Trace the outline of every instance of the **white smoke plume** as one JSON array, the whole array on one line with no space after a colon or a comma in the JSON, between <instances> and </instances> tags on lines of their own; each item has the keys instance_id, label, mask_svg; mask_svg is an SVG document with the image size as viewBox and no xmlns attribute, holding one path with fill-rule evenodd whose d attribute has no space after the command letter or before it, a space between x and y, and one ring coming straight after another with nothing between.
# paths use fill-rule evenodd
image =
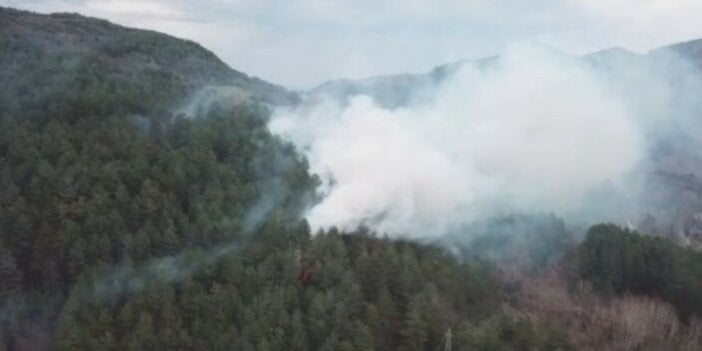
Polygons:
<instances>
[{"instance_id":1,"label":"white smoke plume","mask_svg":"<svg viewBox=\"0 0 702 351\"><path fill-rule=\"evenodd\" d=\"M312 170L322 178L322 201L308 212L307 217L313 228L335 226L351 230L363 224L381 232L412 237L443 234L478 218L501 211L554 211L559 214L577 213L588 207L584 199L598 199L598 191L610 200L615 192L626 201L634 187L630 176L646 159L650 132L666 118L671 93L664 76L646 65L633 62L614 62L617 70L564 54L542 46L530 44L511 48L489 67L467 64L431 92L429 101L394 109L384 109L367 96L356 96L347 103L331 98L276 112L268 125L272 132L292 141L308 157Z\"/></svg>"}]
</instances>

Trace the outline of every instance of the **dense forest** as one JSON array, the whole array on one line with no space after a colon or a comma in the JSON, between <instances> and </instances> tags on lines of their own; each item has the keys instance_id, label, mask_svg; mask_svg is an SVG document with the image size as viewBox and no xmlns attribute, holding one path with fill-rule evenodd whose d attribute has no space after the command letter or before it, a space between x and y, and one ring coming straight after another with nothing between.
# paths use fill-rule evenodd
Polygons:
<instances>
[{"instance_id":1,"label":"dense forest","mask_svg":"<svg viewBox=\"0 0 702 351\"><path fill-rule=\"evenodd\" d=\"M294 94L230 70L213 55L193 43L150 32L132 30L75 15L43 16L0 8L0 73L2 80L14 82L0 90L0 350L440 350L696 349L702 336L698 318L702 313L702 255L664 239L649 237L612 225L596 225L583 235L553 214L521 214L492 219L428 244L393 239L365 229L344 233L334 228L314 233L302 218L303 211L317 200L318 180L292 145L270 134L266 127L270 102L294 100ZM198 105L190 114L181 113L183 102L213 84L235 85L251 98ZM43 40L51 29L57 37L94 35L86 47L73 47L75 40L49 44ZM639 318L652 336L621 320L643 306L654 312Z\"/></svg>"},{"instance_id":2,"label":"dense forest","mask_svg":"<svg viewBox=\"0 0 702 351\"><path fill-rule=\"evenodd\" d=\"M49 121L7 115L2 121L0 150L2 157L2 233L1 266L5 346L9 349L29 349L44 332L59 349L233 349L254 350L294 349L359 350L382 349L426 350L442 344L449 329L456 345L533 349L565 349L569 346L563 335L549 326L535 327L500 312L499 284L490 275L490 267L478 262L461 262L437 248L381 239L371 234L311 233L298 211L313 199L316 182L292 147L271 136L265 129L265 109L249 105L228 109L215 106L196 117L166 116L161 119L138 120L119 115L57 115Z\"/></svg>"},{"instance_id":3,"label":"dense forest","mask_svg":"<svg viewBox=\"0 0 702 351\"><path fill-rule=\"evenodd\" d=\"M48 341L61 350L231 349L254 350L296 349L355 350L386 349L423 350L441 346L449 329L457 346L515 349L565 349L569 346L562 333L548 326L536 327L500 312L499 287L486 264L460 261L439 249L381 239L372 234L311 233L298 212L314 198L315 178L308 174L306 164L289 145L271 136L265 128L265 108L253 106L229 108L212 106L201 115L190 117L165 115L159 118L136 118L116 111L105 114L80 105L81 95L70 112L55 111L49 120L7 114L2 120L0 139L2 202L0 268L2 279L4 346L8 349L30 349Z\"/></svg>"},{"instance_id":4,"label":"dense forest","mask_svg":"<svg viewBox=\"0 0 702 351\"><path fill-rule=\"evenodd\" d=\"M614 294L633 293L659 296L674 305L683 319L693 315L702 315L702 254L693 250L682 248L663 238L642 236L635 232L612 225L595 225L590 229L580 249L578 266L582 277L591 281L596 288L606 293Z\"/></svg>"}]
</instances>

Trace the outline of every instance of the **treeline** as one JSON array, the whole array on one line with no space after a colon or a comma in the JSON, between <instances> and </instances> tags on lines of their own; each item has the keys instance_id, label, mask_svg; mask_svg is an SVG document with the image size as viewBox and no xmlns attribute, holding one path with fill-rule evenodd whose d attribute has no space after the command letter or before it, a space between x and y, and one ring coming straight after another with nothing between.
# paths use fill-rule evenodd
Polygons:
<instances>
[{"instance_id":1,"label":"treeline","mask_svg":"<svg viewBox=\"0 0 702 351\"><path fill-rule=\"evenodd\" d=\"M228 255L211 267L177 283L153 280L123 301L69 299L57 339L60 350L135 350L158 349L181 350L435 350L450 342L455 350L567 350L569 346L564 336L555 329L547 327L537 328L523 321L518 321L499 312L501 301L497 283L484 265L462 263L436 248L368 236L363 233L341 234L334 230L311 237L307 225L285 228L281 223L268 222L249 248L235 255ZM94 282L86 281L75 289L90 289Z\"/></svg>"},{"instance_id":2,"label":"treeline","mask_svg":"<svg viewBox=\"0 0 702 351\"><path fill-rule=\"evenodd\" d=\"M611 294L622 294L629 293L656 296L666 300L676 307L680 316L686 318L693 314L702 316L702 254L693 250L680 247L663 238L640 235L636 232L610 224L600 224L590 228L584 241L580 246L577 266L581 277L590 280L599 291Z\"/></svg>"}]
</instances>

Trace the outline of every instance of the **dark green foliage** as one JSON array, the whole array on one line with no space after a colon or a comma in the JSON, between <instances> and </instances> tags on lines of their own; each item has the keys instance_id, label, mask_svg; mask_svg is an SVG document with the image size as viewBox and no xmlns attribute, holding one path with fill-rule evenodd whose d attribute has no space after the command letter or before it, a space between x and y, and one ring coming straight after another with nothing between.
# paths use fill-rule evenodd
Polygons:
<instances>
[{"instance_id":1,"label":"dark green foliage","mask_svg":"<svg viewBox=\"0 0 702 351\"><path fill-rule=\"evenodd\" d=\"M249 224L246 210L274 190L277 196L263 212L280 208L298 211L316 184L307 174L305 163L296 156L293 149L280 143L265 132L265 122L257 112L247 108L240 108L234 111L216 110L197 120L177 119L163 128L164 137L152 137L131 126L128 121L84 119L75 124L53 120L44 129L28 122L22 123L7 119L0 121L0 160L2 164L0 230L27 287L47 292L54 291L71 282L87 268L102 264L110 265L128 258L139 261L150 257L172 254L192 245L207 246L239 236Z\"/></svg>"},{"instance_id":2,"label":"dark green foliage","mask_svg":"<svg viewBox=\"0 0 702 351\"><path fill-rule=\"evenodd\" d=\"M409 243L377 239L363 234L340 235L334 230L310 238L307 226L285 227L270 222L263 230L278 232L277 242L273 243L259 237L246 249L235 255L227 255L207 269L177 283L154 280L118 303L104 303L71 297L65 309L58 335L59 350L91 348L107 338L118 349L140 349L163 348L179 350L218 350L231 349L274 350L432 350L442 347L448 328L460 329L454 348L470 350L473 344L490 351L493 344L500 350L566 350L567 344L559 333L534 328L527 323L507 320L496 323L483 320L496 313L500 302L497 284L481 266L462 264L438 249ZM310 281L302 281L299 273L308 269L312 275ZM379 288L367 284L372 278Z\"/></svg>"},{"instance_id":3,"label":"dark green foliage","mask_svg":"<svg viewBox=\"0 0 702 351\"><path fill-rule=\"evenodd\" d=\"M101 20L70 14L42 15L0 7L0 80L4 87L0 90L0 117L7 116L45 121L61 118L75 120L85 115L95 116L119 113L125 116L131 114L162 115L184 104L190 94L206 86L231 86L245 92L250 101L281 104L296 102L298 96L281 88L231 69L211 52L193 42L174 38L160 33L126 28Z\"/></svg>"},{"instance_id":4,"label":"dark green foliage","mask_svg":"<svg viewBox=\"0 0 702 351\"><path fill-rule=\"evenodd\" d=\"M282 143L267 133L263 111L254 106L231 109L216 108L194 119L177 118L152 119L148 130L136 126L127 118L98 118L87 115L76 120L54 119L45 124L32 120L0 119L0 271L3 318L22 319L34 308L45 311L47 303L61 303L79 277L92 276L132 262L139 266L157 257L179 254L184 248L209 250L219 244L239 241L256 231L265 218L271 216L281 221L293 221L311 198L317 180L308 175L305 161L298 157L291 146ZM22 321L9 320L4 323L6 331L21 327ZM144 317L140 325L148 326L148 319ZM118 337L112 333L107 339Z\"/></svg>"},{"instance_id":5,"label":"dark green foliage","mask_svg":"<svg viewBox=\"0 0 702 351\"><path fill-rule=\"evenodd\" d=\"M590 280L597 289L605 292L617 294L630 293L652 295L662 297L675 305L683 318L693 314L702 315L702 254L689 249L682 248L663 238L639 235L638 233L610 224L600 224L590 228L585 240L581 245L578 260L578 267L581 277Z\"/></svg>"},{"instance_id":6,"label":"dark green foliage","mask_svg":"<svg viewBox=\"0 0 702 351\"><path fill-rule=\"evenodd\" d=\"M9 250L5 249L4 247L0 247L0 298L5 299L21 291L21 274L16 265L14 258Z\"/></svg>"}]
</instances>

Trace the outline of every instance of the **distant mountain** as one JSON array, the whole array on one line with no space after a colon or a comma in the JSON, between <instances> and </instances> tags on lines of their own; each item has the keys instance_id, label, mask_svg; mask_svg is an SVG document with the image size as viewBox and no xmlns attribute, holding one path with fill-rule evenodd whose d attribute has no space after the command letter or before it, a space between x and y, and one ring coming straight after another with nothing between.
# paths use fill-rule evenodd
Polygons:
<instances>
[{"instance_id":1,"label":"distant mountain","mask_svg":"<svg viewBox=\"0 0 702 351\"><path fill-rule=\"evenodd\" d=\"M348 79L342 79L327 81L312 89L308 93L313 99L328 96L344 99L361 94L370 96L380 105L387 108L395 108L405 106L411 102L420 101L431 97L432 89L442 82L454 72L466 65L476 65L481 68L497 63L498 57L494 56L475 60L465 59L438 66L425 73L378 76L358 80ZM605 49L582 56L583 61L596 65L605 66L611 69L616 69L618 65L624 65L633 60L645 60L667 52L673 52L688 60L702 69L702 39L701 39L661 47L645 55L638 54L622 48L616 47Z\"/></svg>"},{"instance_id":2,"label":"distant mountain","mask_svg":"<svg viewBox=\"0 0 702 351\"><path fill-rule=\"evenodd\" d=\"M40 114L35 110L49 107L42 105L63 95L75 96L80 90L90 86L91 94L99 94L104 104L119 101L122 110L137 113L146 113L173 109L173 103L204 87L228 87L228 92L237 92L236 98L271 104L290 104L297 101L297 95L282 88L232 69L212 53L196 43L151 31L126 28L104 20L63 13L45 15L0 7L0 80L4 86L0 93L0 113L32 115Z\"/></svg>"},{"instance_id":3,"label":"distant mountain","mask_svg":"<svg viewBox=\"0 0 702 351\"><path fill-rule=\"evenodd\" d=\"M357 95L367 95L373 97L375 101L387 108L394 108L407 105L414 99L419 91L427 90L429 93L431 87L434 87L443 80L439 79L429 74L402 74L396 75L381 76L358 80L343 79L328 81L312 89L308 94L314 98L333 97L343 99Z\"/></svg>"},{"instance_id":4,"label":"distant mountain","mask_svg":"<svg viewBox=\"0 0 702 351\"><path fill-rule=\"evenodd\" d=\"M312 89L307 94L313 99L331 97L343 100L356 95L367 95L373 98L375 102L386 108L394 108L406 106L412 102L421 102L431 98L435 92L433 88L439 85L465 64L475 64L481 66L485 66L496 62L496 56L477 60L462 60L437 66L428 72L416 74L403 74L379 76L356 80L342 79L327 81Z\"/></svg>"},{"instance_id":5,"label":"distant mountain","mask_svg":"<svg viewBox=\"0 0 702 351\"><path fill-rule=\"evenodd\" d=\"M699 68L702 68L702 39L697 39L695 40L687 41L666 46L662 47L651 52L651 54L659 53L663 51L671 51L676 53L683 57L692 63Z\"/></svg>"},{"instance_id":6,"label":"distant mountain","mask_svg":"<svg viewBox=\"0 0 702 351\"><path fill-rule=\"evenodd\" d=\"M626 62L630 62L633 60L642 59L644 56L622 48L614 47L594 52L583 56L582 59L592 64L599 65L605 65L610 66Z\"/></svg>"}]
</instances>

